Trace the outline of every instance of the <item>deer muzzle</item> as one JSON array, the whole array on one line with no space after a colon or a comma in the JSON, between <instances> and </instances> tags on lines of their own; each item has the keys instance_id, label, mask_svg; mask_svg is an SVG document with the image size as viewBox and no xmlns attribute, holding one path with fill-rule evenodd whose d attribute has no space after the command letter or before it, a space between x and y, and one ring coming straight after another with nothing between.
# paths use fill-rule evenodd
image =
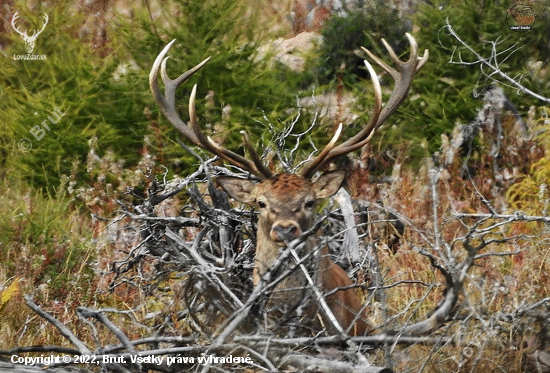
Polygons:
<instances>
[{"instance_id":1,"label":"deer muzzle","mask_svg":"<svg viewBox=\"0 0 550 373\"><path fill-rule=\"evenodd\" d=\"M282 246L299 237L302 232L301 228L296 221L292 220L279 220L274 223L271 230L270 235L271 240Z\"/></svg>"}]
</instances>

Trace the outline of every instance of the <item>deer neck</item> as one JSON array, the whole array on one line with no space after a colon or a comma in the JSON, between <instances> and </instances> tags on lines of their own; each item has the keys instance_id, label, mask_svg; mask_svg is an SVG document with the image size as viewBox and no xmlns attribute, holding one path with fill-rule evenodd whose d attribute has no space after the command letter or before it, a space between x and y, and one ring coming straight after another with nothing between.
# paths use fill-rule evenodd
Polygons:
<instances>
[{"instance_id":1,"label":"deer neck","mask_svg":"<svg viewBox=\"0 0 550 373\"><path fill-rule=\"evenodd\" d=\"M259 222L257 234L257 245L255 257L254 284L257 284L264 275L273 268L279 259L285 252L289 248L280 246L275 242L271 240L269 235L270 229ZM277 287L288 287L305 285L305 277L301 269L297 268ZM297 251L298 255L302 258L313 253L318 243L317 235L309 237L302 247ZM312 277L316 279L320 260L319 255L317 255L306 262L308 267L313 269ZM277 272L278 274L287 269L294 267L296 263L292 255L287 255L287 257ZM321 256L324 256L324 251L328 251L324 246L321 251ZM275 279L272 274L271 280Z\"/></svg>"}]
</instances>

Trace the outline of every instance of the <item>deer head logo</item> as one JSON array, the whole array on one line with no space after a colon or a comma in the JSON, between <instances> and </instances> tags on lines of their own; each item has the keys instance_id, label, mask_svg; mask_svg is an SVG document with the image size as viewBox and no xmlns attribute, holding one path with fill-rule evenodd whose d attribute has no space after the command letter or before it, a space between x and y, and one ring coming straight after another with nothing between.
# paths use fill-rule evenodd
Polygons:
<instances>
[{"instance_id":1,"label":"deer head logo","mask_svg":"<svg viewBox=\"0 0 550 373\"><path fill-rule=\"evenodd\" d=\"M43 31L47 24L49 19L47 14L44 14L45 21L40 31L34 30L31 36L27 35L27 31L21 32L17 26L16 28L15 22L18 17L18 10L13 16L11 24L15 31L20 34L23 39L25 43L26 50L29 54L33 52L35 46L35 42L38 36Z\"/></svg>"}]
</instances>

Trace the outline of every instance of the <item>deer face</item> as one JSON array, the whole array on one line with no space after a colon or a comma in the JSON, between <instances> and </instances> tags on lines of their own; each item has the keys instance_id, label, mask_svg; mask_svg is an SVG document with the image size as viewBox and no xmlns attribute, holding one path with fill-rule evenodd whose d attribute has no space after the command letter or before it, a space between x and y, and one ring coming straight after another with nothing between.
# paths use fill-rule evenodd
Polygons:
<instances>
[{"instance_id":1,"label":"deer face","mask_svg":"<svg viewBox=\"0 0 550 373\"><path fill-rule=\"evenodd\" d=\"M304 232L310 229L315 222L317 204L320 199L328 198L337 192L345 177L345 171L340 170L326 172L314 182L295 174L278 174L271 178L258 183L234 177L219 177L215 180L230 196L238 201L251 204L258 208L260 214L258 232L258 242L268 240L279 246L284 246Z\"/></svg>"}]
</instances>

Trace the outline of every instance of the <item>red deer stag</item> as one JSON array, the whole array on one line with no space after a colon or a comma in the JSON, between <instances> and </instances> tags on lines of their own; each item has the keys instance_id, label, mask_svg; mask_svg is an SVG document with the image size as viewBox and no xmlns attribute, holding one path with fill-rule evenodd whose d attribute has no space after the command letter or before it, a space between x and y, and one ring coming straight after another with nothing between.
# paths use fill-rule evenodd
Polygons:
<instances>
[{"instance_id":1,"label":"red deer stag","mask_svg":"<svg viewBox=\"0 0 550 373\"><path fill-rule=\"evenodd\" d=\"M195 107L196 84L191 91L189 105L189 124L185 124L178 115L175 104L175 92L177 87L203 66L208 59L173 80L168 77L166 71L167 54L174 41L170 42L156 58L149 77L151 90L163 114L189 141L228 162L249 172L258 178L259 182L226 176L217 177L216 182L235 200L252 205L259 210L259 215L253 280L256 285L269 274L288 243L314 227L316 218L316 208L319 200L330 197L337 192L345 178L345 170L326 171L314 181L310 181L314 175L325 167L335 158L361 148L369 141L373 134L405 100L415 75L427 63L428 51L419 59L417 42L410 34L406 34L411 46L409 61L401 61L390 46L382 39L397 69L392 68L363 47L364 51L388 74L395 80L394 90L383 109L380 85L376 73L369 63L365 61L373 83L375 100L373 113L369 120L359 132L336 146L341 130L341 125L327 146L312 160L304 166L300 174L274 174L262 163L247 134L243 132L244 145L250 155L250 159L222 147L204 135L197 122ZM304 307L308 282L315 281L319 290L328 293L326 300L320 299L322 319L330 333L341 333L345 331L353 335L364 335L370 328L366 320L366 313L347 273L329 257L328 248L323 245L319 251L315 236L309 236L300 252L302 256L311 258L308 264L310 271L308 276L303 265L293 264L298 258L290 256L287 268L294 268L287 277L280 281L272 290L267 306L277 310L279 316L297 309L306 310L309 317L316 315L319 307ZM161 93L158 84L159 69L165 88L165 95Z\"/></svg>"}]
</instances>

